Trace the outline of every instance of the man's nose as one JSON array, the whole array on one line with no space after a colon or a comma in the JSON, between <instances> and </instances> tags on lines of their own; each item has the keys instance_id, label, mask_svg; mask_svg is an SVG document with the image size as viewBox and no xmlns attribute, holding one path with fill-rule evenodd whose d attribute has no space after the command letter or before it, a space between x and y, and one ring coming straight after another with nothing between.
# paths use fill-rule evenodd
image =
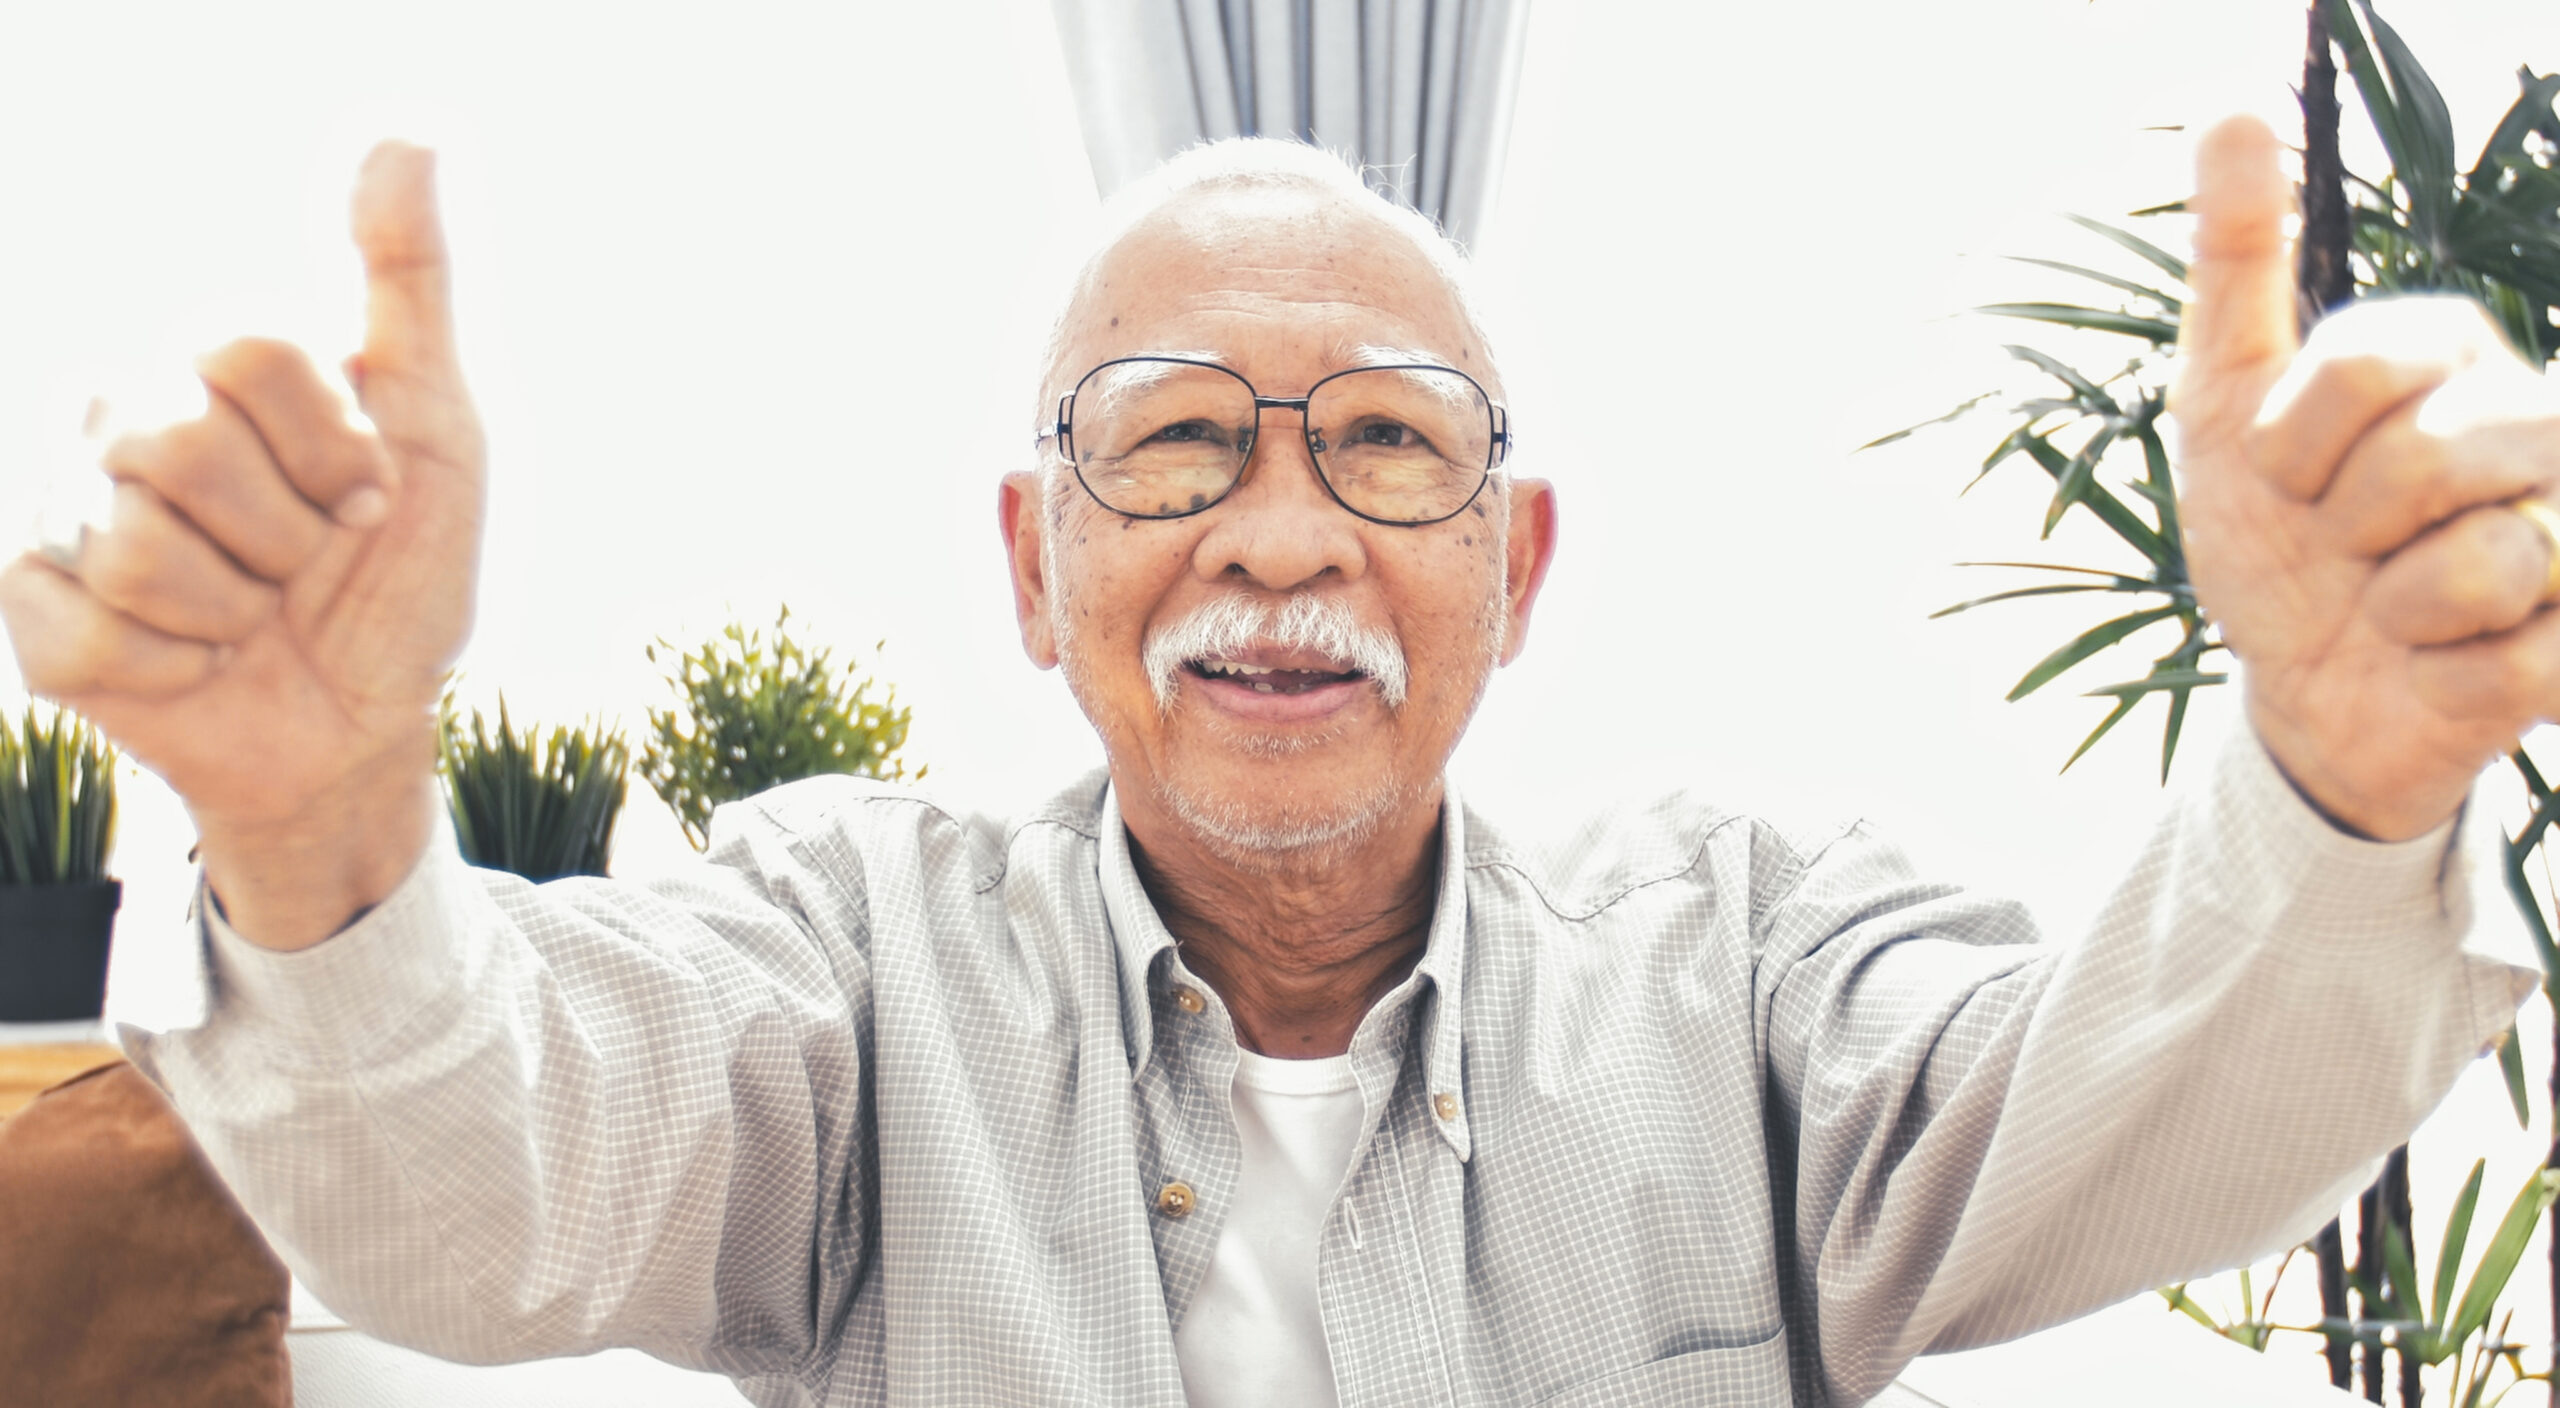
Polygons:
<instances>
[{"instance_id":1,"label":"man's nose","mask_svg":"<svg viewBox=\"0 0 2560 1408\"><path fill-rule=\"evenodd\" d=\"M1332 574L1351 580L1365 572L1365 555L1356 518L1335 501L1323 483L1307 443L1302 408L1264 408L1256 439L1234 490L1207 515L1211 522L1195 553L1195 570L1206 579L1240 578L1267 590L1285 591Z\"/></svg>"}]
</instances>

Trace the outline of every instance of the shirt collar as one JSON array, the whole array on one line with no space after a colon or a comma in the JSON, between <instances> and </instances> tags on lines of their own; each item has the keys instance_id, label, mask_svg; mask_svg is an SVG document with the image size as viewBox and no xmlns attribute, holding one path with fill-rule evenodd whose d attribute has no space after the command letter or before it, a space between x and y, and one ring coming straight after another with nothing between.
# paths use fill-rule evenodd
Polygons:
<instances>
[{"instance_id":1,"label":"shirt collar","mask_svg":"<svg viewBox=\"0 0 2560 1408\"><path fill-rule=\"evenodd\" d=\"M1434 1122L1462 1160L1470 1157L1469 1114L1463 1080L1462 997L1468 924L1465 813L1453 784L1443 781L1440 884L1425 951L1414 972L1415 982L1430 986L1430 998L1424 1009L1424 1071ZM1176 947L1138 877L1114 787L1106 787L1098 821L1099 883L1105 914L1117 950L1123 1032L1133 1081L1152 1058L1154 1003L1158 964Z\"/></svg>"}]
</instances>

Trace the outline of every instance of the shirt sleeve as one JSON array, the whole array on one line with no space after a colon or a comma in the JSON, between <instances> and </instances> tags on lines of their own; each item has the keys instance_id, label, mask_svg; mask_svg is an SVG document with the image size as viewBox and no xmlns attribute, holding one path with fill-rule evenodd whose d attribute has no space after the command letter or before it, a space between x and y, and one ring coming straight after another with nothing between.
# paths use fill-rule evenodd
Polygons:
<instances>
[{"instance_id":1,"label":"shirt sleeve","mask_svg":"<svg viewBox=\"0 0 2560 1408\"><path fill-rule=\"evenodd\" d=\"M750 805L723 810L707 861L678 880L646 887L577 878L540 886L463 865L447 832L387 900L325 943L294 953L255 948L199 903L211 989L200 1026L122 1033L137 1064L166 1088L215 1163L313 1292L354 1325L448 1358L487 1363L634 1345L672 1361L737 1374L790 1373L833 1340L868 1257L873 1156L865 1139L869 982L859 894L832 893L789 836Z\"/></svg>"},{"instance_id":2,"label":"shirt sleeve","mask_svg":"<svg viewBox=\"0 0 2560 1408\"><path fill-rule=\"evenodd\" d=\"M1780 1201L1795 1340L1841 1401L1865 1402L1917 1353L1993 1342L2299 1241L2328 1220L2515 1015L2540 973L2502 889L2496 831L2478 794L2456 822L2411 842L2381 845L2341 834L2305 804L2245 729L2222 750L2204 785L2175 802L2082 941L2041 945L2021 908L1922 880L1899 851L1856 829L1805 861L1799 882L1762 920L1773 1150L1794 1186Z\"/></svg>"}]
</instances>

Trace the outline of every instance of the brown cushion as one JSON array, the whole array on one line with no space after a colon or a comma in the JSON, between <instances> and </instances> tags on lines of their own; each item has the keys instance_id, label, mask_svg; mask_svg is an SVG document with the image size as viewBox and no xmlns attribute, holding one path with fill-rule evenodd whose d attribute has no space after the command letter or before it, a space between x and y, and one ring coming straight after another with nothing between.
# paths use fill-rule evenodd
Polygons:
<instances>
[{"instance_id":1,"label":"brown cushion","mask_svg":"<svg viewBox=\"0 0 2560 1408\"><path fill-rule=\"evenodd\" d=\"M55 1087L0 1125L0 1382L8 1402L102 1408L274 1408L292 1403L291 1375L285 1345L290 1289L289 1275L158 1090L130 1066L119 1061Z\"/></svg>"}]
</instances>

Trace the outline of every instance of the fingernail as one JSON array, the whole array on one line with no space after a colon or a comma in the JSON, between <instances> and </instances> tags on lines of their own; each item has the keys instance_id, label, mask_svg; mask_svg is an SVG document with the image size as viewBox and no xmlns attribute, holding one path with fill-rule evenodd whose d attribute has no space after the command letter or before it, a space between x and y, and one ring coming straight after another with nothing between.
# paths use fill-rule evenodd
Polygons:
<instances>
[{"instance_id":1,"label":"fingernail","mask_svg":"<svg viewBox=\"0 0 2560 1408\"><path fill-rule=\"evenodd\" d=\"M380 488L368 485L354 490L341 499L334 512L335 519L342 525L356 529L371 529L388 519L391 505L389 497Z\"/></svg>"}]
</instances>

